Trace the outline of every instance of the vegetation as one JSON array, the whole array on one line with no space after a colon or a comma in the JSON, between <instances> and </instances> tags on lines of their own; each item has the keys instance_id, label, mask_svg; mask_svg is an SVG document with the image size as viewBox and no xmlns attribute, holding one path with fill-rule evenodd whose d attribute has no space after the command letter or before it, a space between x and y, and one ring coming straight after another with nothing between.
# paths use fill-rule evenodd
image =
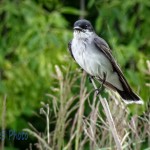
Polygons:
<instances>
[{"instance_id":1,"label":"vegetation","mask_svg":"<svg viewBox=\"0 0 150 150\"><path fill-rule=\"evenodd\" d=\"M109 44L128 81L135 91L142 97L145 102L144 106L131 105L127 107L122 104L117 96L112 93L104 91L102 96L107 98L115 123L116 127L124 149L145 149L149 147L150 135L148 130L150 120L149 116L149 112L150 74L150 67L148 59L150 58L150 37L149 32L150 20L148 19L150 4L150 0L134 0L132 1L128 0L124 1L118 0L88 0L85 5L85 10L80 11L80 3L67 0L61 1L57 0L53 1L19 0L0 0L0 34L0 100L0 115L3 115L0 125L7 130L12 129L20 131L24 128L29 128L28 122L32 123L32 128L45 142L44 144L40 138L38 146L42 147L46 143L49 149L96 149L100 148L109 149L115 149L114 139L109 131L108 123L99 100L95 98L93 92L93 87L78 68L67 52L67 44L72 37L72 28L73 24L81 15L92 22L97 34L104 38ZM6 136L5 144L5 148L15 149L24 149L28 147L29 143L37 143L32 137L27 141L9 141ZM45 119L34 113L41 108L40 101L45 103L41 106L49 109L49 119ZM7 99L6 108L6 113L4 116L2 104L4 99ZM46 124L45 120L49 122L49 137L46 132ZM46 133L41 135L40 133ZM6 116L4 123L4 118Z\"/></svg>"},{"instance_id":2,"label":"vegetation","mask_svg":"<svg viewBox=\"0 0 150 150\"><path fill-rule=\"evenodd\" d=\"M30 125L31 129L25 129L25 131L29 132L32 136L38 139L36 146L30 144L30 149L37 147L37 148L46 149L47 147L50 149L58 149L69 150L73 149L78 150L83 150L88 149L93 150L102 149L111 150L109 149L116 150L116 145L114 139L111 133L111 128L109 125L108 121L105 117L105 112L102 108L99 100L97 96L93 95L93 89L89 93L86 87L86 79L85 74L78 76L80 72L76 71L71 75L70 70L65 69L68 73L63 74L64 70L60 70L57 66L56 71L56 80L58 84L55 88L55 91L60 91L57 97L50 94L46 95L50 98L49 104L52 103L54 108L55 112L51 111L51 108L45 103L41 103L42 107L40 111L44 119L48 114L49 120L45 121L45 131L41 136L41 133L34 128L34 127ZM122 145L122 149L129 150L143 150L149 147L150 133L148 129L149 127L149 111L145 112L142 116L135 115L130 118L130 111L126 107L122 101L112 92L108 100L110 108L120 140ZM80 91L74 95L70 95L71 91L74 91L77 87ZM75 83L77 79L80 82L78 88ZM49 125L49 129L47 128ZM43 139L45 140L43 143ZM52 127L55 126L55 128Z\"/></svg>"}]
</instances>

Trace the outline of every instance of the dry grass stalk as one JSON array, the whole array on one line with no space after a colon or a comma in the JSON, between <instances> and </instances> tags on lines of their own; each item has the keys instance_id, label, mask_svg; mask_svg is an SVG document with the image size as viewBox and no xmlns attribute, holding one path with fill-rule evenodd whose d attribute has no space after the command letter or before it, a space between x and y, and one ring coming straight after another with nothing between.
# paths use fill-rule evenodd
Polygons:
<instances>
[{"instance_id":1,"label":"dry grass stalk","mask_svg":"<svg viewBox=\"0 0 150 150\"><path fill-rule=\"evenodd\" d=\"M80 99L78 113L77 125L76 134L75 146L75 150L79 150L80 140L81 137L82 119L84 112L84 103L87 98L87 97L90 95L86 94L86 88L84 87L86 79L86 75L84 72L82 79L81 78L81 83L80 88L81 86L80 95Z\"/></svg>"},{"instance_id":2,"label":"dry grass stalk","mask_svg":"<svg viewBox=\"0 0 150 150\"><path fill-rule=\"evenodd\" d=\"M51 149L62 150L70 150L74 149L83 150L87 148L94 150L103 149L109 150L113 149L117 149L114 142L114 136L112 136L112 127L110 127L110 123L108 119L105 118L105 113L99 104L102 100L104 104L106 100L100 97L100 102L95 95L92 99L92 94L87 94L85 78L85 74L77 73L73 73L69 71L61 71L59 67L57 69L59 75L55 76L57 84L54 89L55 94L46 94L50 99L50 107L53 113L53 115L50 114L49 118L50 128L51 129L49 134L50 138L50 143L48 144L47 138L48 134L42 137L37 133L36 129L32 129L35 131L36 135L43 139L46 143ZM148 131L150 119L150 112L146 112L142 117L136 116L131 117L131 115L127 108L119 99L116 95L110 92L110 98L108 98L109 105L111 109L112 117L114 118L113 122L118 132L117 135L119 135L121 148L125 150L138 150L142 149L143 142L150 141L150 132ZM44 144L39 140L38 144L38 149L43 148ZM78 89L76 94L73 90L72 94L72 89ZM78 85L80 80L80 88ZM110 101L111 98L114 101ZM108 109L108 103L106 109ZM87 113L87 109L90 111ZM106 113L110 113L109 111Z\"/></svg>"},{"instance_id":3,"label":"dry grass stalk","mask_svg":"<svg viewBox=\"0 0 150 150\"><path fill-rule=\"evenodd\" d=\"M39 140L43 146L46 150L52 150L52 149L43 138L41 138L38 134L34 132L29 129L24 129L25 132L27 132Z\"/></svg>"},{"instance_id":4,"label":"dry grass stalk","mask_svg":"<svg viewBox=\"0 0 150 150\"><path fill-rule=\"evenodd\" d=\"M105 98L101 99L103 98L99 95L98 94L99 99L101 102L103 107L109 123L109 126L111 130L113 136L116 144L117 150L122 150L122 148L120 140L115 126L112 116L110 111L109 106L106 99ZM97 87L93 79L91 79L93 85L96 90L97 88Z\"/></svg>"}]
</instances>

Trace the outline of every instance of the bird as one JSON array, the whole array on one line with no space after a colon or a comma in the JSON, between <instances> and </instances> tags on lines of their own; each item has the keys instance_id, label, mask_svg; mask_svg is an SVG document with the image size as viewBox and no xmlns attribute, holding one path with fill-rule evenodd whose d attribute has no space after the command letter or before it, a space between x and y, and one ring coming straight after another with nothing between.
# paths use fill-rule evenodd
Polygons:
<instances>
[{"instance_id":1,"label":"bird","mask_svg":"<svg viewBox=\"0 0 150 150\"><path fill-rule=\"evenodd\" d=\"M136 103L139 104L143 104L143 100L136 94L133 91L125 78L125 77L118 64L112 54L112 51L106 41L102 38L97 35L92 25L88 20L84 19L80 19L75 22L73 28L73 38L68 44L68 49L72 57L83 70L89 74L90 78L95 78L99 80L101 84L101 88L103 86L118 93L122 99L126 104Z\"/></svg>"}]
</instances>

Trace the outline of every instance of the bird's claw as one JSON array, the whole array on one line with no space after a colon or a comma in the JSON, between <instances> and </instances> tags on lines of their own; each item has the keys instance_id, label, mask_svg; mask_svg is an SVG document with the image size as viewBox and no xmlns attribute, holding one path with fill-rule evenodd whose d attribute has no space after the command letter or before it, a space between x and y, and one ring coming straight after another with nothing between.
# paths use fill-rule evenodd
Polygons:
<instances>
[{"instance_id":1,"label":"bird's claw","mask_svg":"<svg viewBox=\"0 0 150 150\"><path fill-rule=\"evenodd\" d=\"M97 97L101 92L103 90L100 88L96 89L94 91L96 94Z\"/></svg>"},{"instance_id":2,"label":"bird's claw","mask_svg":"<svg viewBox=\"0 0 150 150\"><path fill-rule=\"evenodd\" d=\"M89 76L89 82L92 83L92 78L93 80L94 76Z\"/></svg>"}]
</instances>

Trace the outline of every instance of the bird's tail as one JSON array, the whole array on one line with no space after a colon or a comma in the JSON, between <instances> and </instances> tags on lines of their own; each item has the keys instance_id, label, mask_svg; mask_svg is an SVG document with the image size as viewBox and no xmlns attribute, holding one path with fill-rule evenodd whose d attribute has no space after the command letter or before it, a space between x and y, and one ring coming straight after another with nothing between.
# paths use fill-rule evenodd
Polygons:
<instances>
[{"instance_id":1,"label":"bird's tail","mask_svg":"<svg viewBox=\"0 0 150 150\"><path fill-rule=\"evenodd\" d=\"M136 103L139 104L144 104L143 100L131 90L132 91L125 91L117 90L117 91L122 98L125 103L128 104Z\"/></svg>"}]
</instances>

